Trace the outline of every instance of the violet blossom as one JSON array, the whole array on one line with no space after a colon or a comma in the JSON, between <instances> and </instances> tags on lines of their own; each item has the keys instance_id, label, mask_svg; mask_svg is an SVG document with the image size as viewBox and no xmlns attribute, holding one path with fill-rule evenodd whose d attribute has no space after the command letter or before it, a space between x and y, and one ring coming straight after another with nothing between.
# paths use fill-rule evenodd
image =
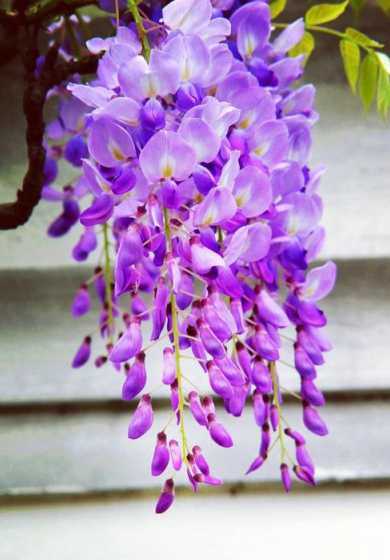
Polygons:
<instances>
[{"instance_id":1,"label":"violet blossom","mask_svg":"<svg viewBox=\"0 0 390 560\"><path fill-rule=\"evenodd\" d=\"M259 449L246 474L264 466L277 438L281 447L281 481L287 493L291 488L291 471L305 484L315 485L314 466L302 436L285 422L280 381L279 361L283 344L292 345L303 410L303 423L308 430L321 437L329 432L317 409L325 404L317 380L317 369L332 346L322 330L328 320L318 304L334 288L337 267L332 262L312 267L323 245L322 202L317 190L322 168L311 168L308 162L311 145L311 129L318 118L314 108L315 89L310 85L296 85L303 72L303 57L289 57L286 53L300 41L305 30L301 19L293 23L275 37L271 28L269 4L260 0L247 3L232 11L231 0L174 0L162 8L162 19L153 23L162 33L147 32L148 50L138 28L121 23L113 37L91 39L86 43L92 53L102 52L96 78L87 84L73 83L60 93L60 117L48 126L47 139L50 148L46 168L45 199L62 204L61 214L49 227L48 233L55 238L68 232L79 220L82 230L72 254L76 261L86 261L100 244L104 258L89 281L77 291L71 310L77 318L90 310L88 284L94 285L101 307L98 322L106 350L95 359L98 368L109 362L124 373L122 399L132 400L143 391L150 377L163 381L175 421L158 433L150 470L154 477L163 474L171 463L174 471L184 470L195 492L203 484L220 485L198 444L187 441L186 424L193 420L219 447L233 447L233 439L225 426L224 413L240 418L245 406L252 406L255 429L259 434ZM150 394L141 395L129 424L128 437L136 440L151 429L154 418ZM182 375L181 355L192 356L209 382L211 395L200 396ZM77 180L60 191L56 186L56 160L63 157L80 172ZM143 322L151 322L151 341L164 340L161 364L149 363ZM174 502L174 481L166 479L155 512L164 513ZM90 358L91 338L87 335L74 357L73 367L80 367ZM287 444L294 446L297 464L290 464ZM212 395L218 398L216 409Z\"/></svg>"}]
</instances>

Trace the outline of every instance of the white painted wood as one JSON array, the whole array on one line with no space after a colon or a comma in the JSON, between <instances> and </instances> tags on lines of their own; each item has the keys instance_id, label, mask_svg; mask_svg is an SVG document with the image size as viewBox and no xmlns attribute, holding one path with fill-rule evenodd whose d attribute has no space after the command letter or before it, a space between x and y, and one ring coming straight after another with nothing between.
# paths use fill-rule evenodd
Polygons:
<instances>
[{"instance_id":1,"label":"white painted wood","mask_svg":"<svg viewBox=\"0 0 390 560\"><path fill-rule=\"evenodd\" d=\"M74 290L89 274L64 269L50 272L4 272L0 279L1 323L0 350L0 402L15 402L55 400L60 401L84 399L110 399L119 397L123 377L109 365L97 370L90 364L79 370L72 370L69 365L74 352L84 335L95 330L94 316L73 320L69 312ZM378 389L390 388L390 349L388 343L390 339L390 300L387 293L390 282L390 261L365 261L340 264L338 282L334 293L323 305L329 314L329 334L336 348L327 355L327 363L319 369L319 384L323 390ZM150 387L156 396L167 395L160 382L162 342L148 352L147 364L151 380ZM187 360L185 364L186 372L197 385L206 391L208 383L195 362ZM298 377L294 370L281 366L283 385L290 388L297 386ZM291 342L285 341L284 358L292 364ZM99 348L98 337L94 348Z\"/></svg>"},{"instance_id":2,"label":"white painted wood","mask_svg":"<svg viewBox=\"0 0 390 560\"><path fill-rule=\"evenodd\" d=\"M169 410L156 412L153 428L141 439L134 441L127 440L127 427L132 413L93 412L77 414L27 414L2 416L0 426L0 494L77 493L151 487L159 486L161 480L150 477L150 464L156 433L164 428L171 416ZM291 426L304 431L308 446L317 466L318 481L390 478L390 452L387 443L390 439L390 403L382 402L328 404L322 413L329 426L330 435L323 439L308 433L302 426L300 408L292 404L283 406L283 415ZM222 477L227 482L275 481L279 479L279 449L275 447L263 468L246 478L243 474L258 452L259 430L254 421L249 408L240 419L229 417L221 410L217 415L231 433L235 444L233 448L227 449L216 446L205 429L197 426L187 411L185 421L189 445L201 445L215 475ZM178 429L171 423L167 431L168 437L179 438ZM167 476L171 476L171 471L167 469ZM179 482L184 480L178 475Z\"/></svg>"},{"instance_id":3,"label":"white painted wood","mask_svg":"<svg viewBox=\"0 0 390 560\"><path fill-rule=\"evenodd\" d=\"M215 560L234 560L257 557L274 559L327 560L332 558L388 560L388 528L390 521L390 492L360 492L322 493L315 490L309 493L286 496L279 494L227 497L179 497L174 507L162 517L153 514L154 501L101 501L97 502L10 508L0 512L1 537L0 554L3 560L72 560L76 559L95 560L142 558L168 558L172 560Z\"/></svg>"},{"instance_id":4,"label":"white painted wood","mask_svg":"<svg viewBox=\"0 0 390 560\"><path fill-rule=\"evenodd\" d=\"M323 256L335 258L359 258L389 256L390 230L385 209L390 207L390 162L389 153L390 131L388 124L384 123L374 114L365 116L357 99L353 97L345 86L337 83L319 83L318 87L317 108L322 118L315 128L313 148L313 162L326 164L328 171L322 182L321 191L325 204L324 224L328 231L328 239ZM58 240L48 239L45 233L48 224L59 212L54 204L42 202L27 225L15 231L0 233L0 268L50 268L71 264L70 251L77 238L76 229L67 237ZM2 116L5 130L10 130L11 137L4 135L0 140L0 201L14 197L15 187L24 171L23 124L15 104L8 115ZM67 170L67 179L75 172ZM17 90L14 78L11 87Z\"/></svg>"}]
</instances>

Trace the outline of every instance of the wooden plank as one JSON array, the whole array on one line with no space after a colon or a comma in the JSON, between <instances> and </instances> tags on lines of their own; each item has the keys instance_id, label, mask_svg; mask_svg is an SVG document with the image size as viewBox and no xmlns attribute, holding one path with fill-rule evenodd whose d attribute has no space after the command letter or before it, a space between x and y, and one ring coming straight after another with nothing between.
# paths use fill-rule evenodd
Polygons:
<instances>
[{"instance_id":1,"label":"wooden plank","mask_svg":"<svg viewBox=\"0 0 390 560\"><path fill-rule=\"evenodd\" d=\"M353 97L344 85L332 83L320 83L318 89L317 108L322 118L315 128L313 150L313 162L323 162L328 169L321 186L321 192L325 202L324 224L328 230L328 241L323 255L335 258L357 258L389 256L390 233L384 208L390 207L390 191L389 187L390 163L388 156L388 127L375 114L363 115L359 101ZM48 224L59 212L57 205L42 202L27 225L15 231L3 232L0 237L0 269L23 268L49 268L73 264L69 256L73 245L77 239L76 229L64 238L53 240L46 237L45 231ZM19 147L23 144L24 126L16 109L10 108L8 87L4 92L5 98L0 97L0 106L7 106L6 117L12 123L8 128L6 120L3 130L7 130L7 135L0 136L0 157L6 164L0 165L0 200L6 200L14 196L15 188L24 172L24 150ZM75 173L68 168L63 177L64 185ZM18 87L15 76L11 76L12 91L17 94ZM12 133L11 142L8 131Z\"/></svg>"},{"instance_id":2,"label":"wooden plank","mask_svg":"<svg viewBox=\"0 0 390 560\"><path fill-rule=\"evenodd\" d=\"M156 487L161 481L150 476L150 462L156 433L166 425L170 417L169 410L155 412L154 428L140 440L132 441L127 440L127 428L130 417L130 408L128 413L93 412L82 414L32 414L3 416L0 428L0 495L22 495L105 492ZM390 462L385 442L390 441L390 408L388 402L377 401L368 403L328 404L322 413L329 426L330 434L327 438L319 438L306 433L308 446L317 466L318 481L341 481L390 479ZM236 446L229 450L218 447L210 439L207 431L195 425L187 412L185 419L189 444L201 445L214 473L230 483L241 482L268 482L278 480L280 455L277 446L270 456L269 463L249 477L243 475L258 451L259 433L249 408L239 420L229 417L222 411L218 411L218 416L231 433ZM297 429L302 429L300 406L285 404L283 413L288 422ZM171 423L168 432L169 437L178 437L177 428ZM179 475L179 483L184 481Z\"/></svg>"},{"instance_id":3,"label":"wooden plank","mask_svg":"<svg viewBox=\"0 0 390 560\"><path fill-rule=\"evenodd\" d=\"M154 502L150 499L143 501L103 501L81 504L56 505L7 509L0 512L1 533L0 553L3 560L19 560L24 557L33 560L70 560L82 556L87 560L106 560L110 558L126 560L130 557L164 558L169 553L170 560L181 560L184 552L186 560L197 560L201 551L204 558L220 558L224 560L253 557L254 552L261 551L262 556L278 559L299 557L303 560L308 560L315 555L316 560L328 560L333 557L363 560L373 557L377 560L388 560L387 534L390 521L390 492L320 493L315 490L309 494L247 496L195 497L190 499L181 497L164 517L153 515Z\"/></svg>"},{"instance_id":4,"label":"wooden plank","mask_svg":"<svg viewBox=\"0 0 390 560\"><path fill-rule=\"evenodd\" d=\"M69 364L73 353L84 335L95 328L92 316L75 321L70 317L69 309L74 289L89 275L87 271L63 269L49 272L30 271L4 272L0 279L1 305L2 309L0 347L0 403L13 402L71 401L87 399L115 399L119 397L123 377L109 366L96 370L91 364L80 370L71 370ZM327 357L327 364L318 370L320 386L325 390L375 390L390 389L390 377L389 373L390 351L388 343L390 336L388 287L390 283L390 261L372 261L340 263L339 277L335 292L326 302L325 307L329 315L329 334L336 347ZM150 387L156 396L166 396L165 390L159 382L161 373L161 343L148 352L147 364L151 375ZM207 390L207 381L196 364L189 360L186 363L186 374L203 390ZM284 386L291 388L296 386L298 377L292 369L285 367L280 369ZM292 363L291 343L285 341L285 360Z\"/></svg>"}]
</instances>

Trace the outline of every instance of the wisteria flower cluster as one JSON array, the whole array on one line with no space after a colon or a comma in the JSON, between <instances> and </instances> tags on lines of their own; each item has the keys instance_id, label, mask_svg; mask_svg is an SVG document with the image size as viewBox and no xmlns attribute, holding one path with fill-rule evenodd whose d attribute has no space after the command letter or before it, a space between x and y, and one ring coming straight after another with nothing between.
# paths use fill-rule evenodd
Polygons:
<instances>
[{"instance_id":1,"label":"wisteria flower cluster","mask_svg":"<svg viewBox=\"0 0 390 560\"><path fill-rule=\"evenodd\" d=\"M303 57L287 55L305 33L302 19L296 20L271 41L270 9L267 2L256 0L232 9L233 1L175 0L149 17L137 13L136 24L118 26L114 37L89 39L87 46L92 53L102 53L96 78L88 84L74 81L61 93L59 118L49 126L45 198L62 202L62 213L49 227L50 236L61 236L80 220L83 230L73 252L74 259L84 262L99 245L98 234L103 234L102 259L92 279L79 287L71 310L76 318L90 311L90 284L94 285L101 304L99 327L107 352L94 358L97 368L109 361L124 374L122 398L129 401L139 398L128 428L128 438L139 439L154 426L152 395L143 392L149 377L160 378L170 398L173 422L157 433L151 468L152 476L184 469L192 487L221 484L196 441L187 441L186 424L191 416L218 446L230 448L234 441L221 420L221 403L228 414L239 418L245 407L251 405L260 440L258 453L248 460L248 474L262 467L275 443L281 445L281 479L287 493L292 485L291 470L300 481L314 486L316 473L303 436L289 426L281 412L283 400L279 376L282 343L293 345L304 425L311 432L324 437L328 430L318 411L325 399L316 384L317 370L331 346L323 331L327 319L317 303L333 289L336 273L335 263L309 268L322 249L325 233L320 224L322 204L318 189L322 168L311 169L307 164L311 145L311 128L318 118L313 106L315 91L312 85L295 86L303 72ZM51 186L56 174L56 161L61 155L82 172L76 181L60 192ZM202 395L183 376L182 359L191 355L210 384L210 394ZM174 500L174 478L166 478L155 512L166 512ZM148 369L147 348L157 340L164 341L160 371ZM90 359L92 339L86 335L71 364L77 369ZM144 323L151 323L151 339L146 341ZM293 445L295 460L287 450L287 441Z\"/></svg>"}]
</instances>

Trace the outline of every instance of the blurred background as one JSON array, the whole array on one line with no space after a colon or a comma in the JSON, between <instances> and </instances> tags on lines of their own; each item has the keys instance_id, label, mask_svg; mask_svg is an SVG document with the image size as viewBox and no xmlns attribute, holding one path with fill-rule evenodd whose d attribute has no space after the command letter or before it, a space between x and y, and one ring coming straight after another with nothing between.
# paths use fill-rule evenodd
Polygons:
<instances>
[{"instance_id":1,"label":"blurred background","mask_svg":"<svg viewBox=\"0 0 390 560\"><path fill-rule=\"evenodd\" d=\"M390 520L390 146L390 126L374 114L364 115L358 100L348 91L339 59L338 44L331 38L318 37L318 44L305 77L318 87L317 106L321 119L315 129L312 161L328 166L320 188L325 204L324 224L329 234L323 257L335 259L340 270L336 289L324 306L329 316L328 332L336 347L320 371L319 384L328 399L323 414L331 433L326 439L308 437L308 446L317 466L319 488L309 489L296 484L291 495L284 496L278 478L277 450L268 465L248 479L243 475L258 446L258 434L249 409L239 421L223 418L238 445L227 452L194 435L217 472L227 483L223 488L194 497L180 488L174 509L161 518L152 513L160 482L150 478L149 469L155 431L163 427L168 418L167 404L159 388L154 391L157 409L154 431L140 441L128 442L127 428L132 406L119 400L122 377L110 368L71 370L68 364L81 339L93 326L93 316L73 321L69 311L74 291L90 272L72 262L69 255L77 234L58 240L49 239L44 231L59 209L42 201L27 226L0 236L0 560L126 559L133 556L183 558L241 558L272 553L272 558L324 558L388 559L387 533ZM0 92L0 202L12 199L25 166L24 125L21 113L21 72L16 60L2 66L2 86ZM368 7L357 24L361 30L390 47L390 22L377 7ZM299 406L287 399L286 415L293 426L301 426ZM294 2L280 20L291 21L305 11L306 2ZM160 348L153 349L147 366L160 378ZM297 377L292 370L282 371L282 386L293 388Z\"/></svg>"}]
</instances>

